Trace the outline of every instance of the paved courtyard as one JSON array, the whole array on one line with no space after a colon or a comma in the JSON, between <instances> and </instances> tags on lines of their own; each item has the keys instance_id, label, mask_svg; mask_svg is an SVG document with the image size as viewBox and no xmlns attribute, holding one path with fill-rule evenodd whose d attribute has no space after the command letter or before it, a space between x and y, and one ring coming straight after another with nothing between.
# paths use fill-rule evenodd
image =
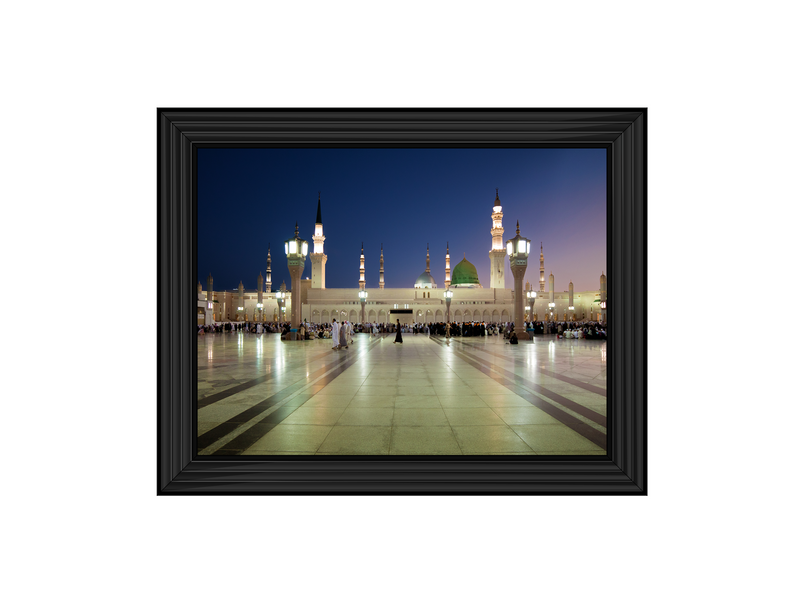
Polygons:
<instances>
[{"instance_id":1,"label":"paved courtyard","mask_svg":"<svg viewBox=\"0 0 804 603\"><path fill-rule=\"evenodd\" d=\"M198 452L202 455L461 455L505 454L510 455L597 455L606 454L606 342L594 340L560 340L546 335L512 347L501 337L445 338L404 334L404 344L393 344L394 335L371 337L360 333L347 350L331 351L331 341L282 342L277 334L209 334L198 337Z\"/></svg>"}]
</instances>

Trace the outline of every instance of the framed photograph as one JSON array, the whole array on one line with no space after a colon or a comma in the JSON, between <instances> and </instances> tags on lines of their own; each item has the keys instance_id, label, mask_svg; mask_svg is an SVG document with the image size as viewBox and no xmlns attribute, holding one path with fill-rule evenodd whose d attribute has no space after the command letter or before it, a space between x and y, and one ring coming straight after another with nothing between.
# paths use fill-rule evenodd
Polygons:
<instances>
[{"instance_id":1,"label":"framed photograph","mask_svg":"<svg viewBox=\"0 0 804 603\"><path fill-rule=\"evenodd\" d=\"M646 109L255 110L158 109L157 494L647 494L647 378Z\"/></svg>"}]
</instances>

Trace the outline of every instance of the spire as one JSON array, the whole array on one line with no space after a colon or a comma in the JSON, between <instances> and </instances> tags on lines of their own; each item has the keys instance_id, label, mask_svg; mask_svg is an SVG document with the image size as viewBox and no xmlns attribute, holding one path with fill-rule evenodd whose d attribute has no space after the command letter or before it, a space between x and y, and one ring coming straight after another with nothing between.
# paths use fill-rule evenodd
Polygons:
<instances>
[{"instance_id":1,"label":"spire","mask_svg":"<svg viewBox=\"0 0 804 603\"><path fill-rule=\"evenodd\" d=\"M384 267L383 250L383 246L381 242L380 266L379 283L379 289L384 289Z\"/></svg>"},{"instance_id":2,"label":"spire","mask_svg":"<svg viewBox=\"0 0 804 603\"><path fill-rule=\"evenodd\" d=\"M518 237L520 233L520 229L518 220L517 219L517 222L516 233Z\"/></svg>"},{"instance_id":3,"label":"spire","mask_svg":"<svg viewBox=\"0 0 804 603\"><path fill-rule=\"evenodd\" d=\"M361 291L365 289L365 263L363 242L361 242L361 247L359 275L359 288Z\"/></svg>"},{"instance_id":4,"label":"spire","mask_svg":"<svg viewBox=\"0 0 804 603\"><path fill-rule=\"evenodd\" d=\"M426 268L426 273L430 274L430 263L429 246L429 242L427 245Z\"/></svg>"},{"instance_id":5,"label":"spire","mask_svg":"<svg viewBox=\"0 0 804 603\"><path fill-rule=\"evenodd\" d=\"M298 222L296 222L295 230L295 234L297 238L298 236Z\"/></svg>"},{"instance_id":6,"label":"spire","mask_svg":"<svg viewBox=\"0 0 804 603\"><path fill-rule=\"evenodd\" d=\"M319 190L318 205L316 221L316 224L322 224L321 209L320 191Z\"/></svg>"},{"instance_id":7,"label":"spire","mask_svg":"<svg viewBox=\"0 0 804 603\"><path fill-rule=\"evenodd\" d=\"M539 290L544 293L545 288L545 281L544 283L545 278L544 271L544 261L543 246L540 241L540 267Z\"/></svg>"},{"instance_id":8,"label":"spire","mask_svg":"<svg viewBox=\"0 0 804 603\"><path fill-rule=\"evenodd\" d=\"M501 203L499 197L499 190L497 187L496 192L496 196L494 206L495 207L501 206Z\"/></svg>"},{"instance_id":9,"label":"spire","mask_svg":"<svg viewBox=\"0 0 804 603\"><path fill-rule=\"evenodd\" d=\"M449 288L451 282L451 278L450 274L451 270L450 261L449 246L447 240L447 246L445 260L445 288Z\"/></svg>"}]
</instances>

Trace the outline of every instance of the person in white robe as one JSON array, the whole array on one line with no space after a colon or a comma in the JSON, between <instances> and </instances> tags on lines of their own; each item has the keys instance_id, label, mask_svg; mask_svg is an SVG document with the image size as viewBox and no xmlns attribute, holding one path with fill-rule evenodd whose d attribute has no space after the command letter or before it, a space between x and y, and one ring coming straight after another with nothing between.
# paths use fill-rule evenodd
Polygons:
<instances>
[{"instance_id":1,"label":"person in white robe","mask_svg":"<svg viewBox=\"0 0 804 603\"><path fill-rule=\"evenodd\" d=\"M335 350L339 349L339 325L335 319L333 319L332 328L332 337L333 345L332 349Z\"/></svg>"},{"instance_id":2,"label":"person in white robe","mask_svg":"<svg viewBox=\"0 0 804 603\"><path fill-rule=\"evenodd\" d=\"M347 328L346 321L342 321L339 327L339 344L341 348L346 349L348 348L348 333Z\"/></svg>"}]
</instances>

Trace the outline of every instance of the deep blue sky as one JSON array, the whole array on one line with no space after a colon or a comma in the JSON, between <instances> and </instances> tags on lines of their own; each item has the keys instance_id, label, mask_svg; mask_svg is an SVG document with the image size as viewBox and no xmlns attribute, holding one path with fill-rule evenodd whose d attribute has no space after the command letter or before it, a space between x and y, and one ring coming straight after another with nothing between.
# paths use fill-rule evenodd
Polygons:
<instances>
[{"instance_id":1,"label":"deep blue sky","mask_svg":"<svg viewBox=\"0 0 804 603\"><path fill-rule=\"evenodd\" d=\"M464 256L476 266L481 284L488 288L491 215L497 187L504 215L504 242L514 236L518 219L522 235L533 240L526 277L538 290L540 241L544 244L546 280L552 270L557 291L565 291L572 279L575 291L596 290L606 265L606 158L604 149L198 149L198 278L206 290L206 275L211 272L216 290L236 288L242 279L245 289L256 289L258 272L265 276L267 250L272 248L272 289L291 282L284 253L284 241L292 237L298 220L300 236L312 244L318 196L321 191L327 288L357 288L361 241L365 246L367 288L376 288L379 280L379 251L383 244L386 287L410 287L425 269L426 245L430 246L431 272L439 288L444 286L445 251L448 240L453 268ZM513 288L513 275L506 269L506 287ZM310 277L310 260L308 256L302 278Z\"/></svg>"}]
</instances>

